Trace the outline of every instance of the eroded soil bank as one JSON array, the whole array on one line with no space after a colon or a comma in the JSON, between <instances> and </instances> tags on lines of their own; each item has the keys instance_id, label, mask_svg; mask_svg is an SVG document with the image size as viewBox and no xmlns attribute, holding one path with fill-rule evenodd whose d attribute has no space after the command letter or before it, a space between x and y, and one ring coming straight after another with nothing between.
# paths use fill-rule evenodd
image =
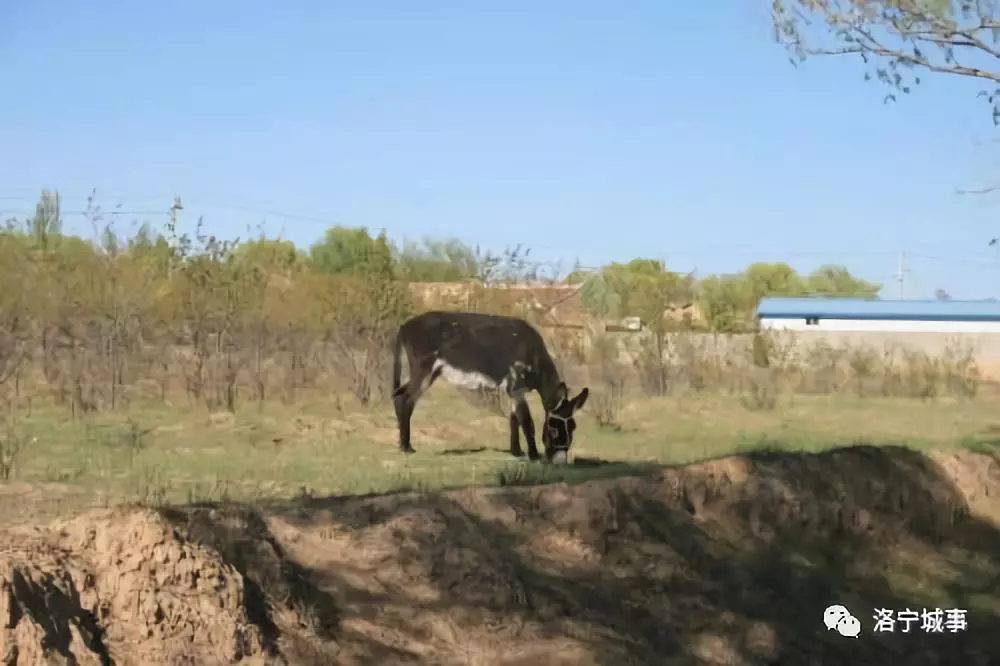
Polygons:
<instances>
[{"instance_id":1,"label":"eroded soil bank","mask_svg":"<svg viewBox=\"0 0 1000 666\"><path fill-rule=\"evenodd\" d=\"M727 458L632 478L527 488L472 489L434 494L312 500L267 507L232 506L96 511L43 527L0 532L0 665L103 664L146 666L154 664L473 664L477 665L580 664L1000 664L1000 456L968 453L927 456L902 448L855 447L818 454L760 454ZM956 634L873 634L875 608L967 608L969 629ZM863 622L862 636L849 640L822 626L822 610L831 603L845 604Z\"/></svg>"}]
</instances>

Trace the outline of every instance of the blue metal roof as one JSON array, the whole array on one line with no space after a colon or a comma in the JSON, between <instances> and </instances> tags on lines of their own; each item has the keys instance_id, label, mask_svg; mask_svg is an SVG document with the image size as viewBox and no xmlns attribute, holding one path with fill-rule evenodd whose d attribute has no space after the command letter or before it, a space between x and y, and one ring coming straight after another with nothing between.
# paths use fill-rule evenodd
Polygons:
<instances>
[{"instance_id":1,"label":"blue metal roof","mask_svg":"<svg viewBox=\"0 0 1000 666\"><path fill-rule=\"evenodd\" d=\"M757 308L756 316L774 319L799 319L803 318L873 320L952 321L1000 321L1000 302L988 301L886 300L873 299L806 297L802 298L780 297L766 297L761 300Z\"/></svg>"}]
</instances>

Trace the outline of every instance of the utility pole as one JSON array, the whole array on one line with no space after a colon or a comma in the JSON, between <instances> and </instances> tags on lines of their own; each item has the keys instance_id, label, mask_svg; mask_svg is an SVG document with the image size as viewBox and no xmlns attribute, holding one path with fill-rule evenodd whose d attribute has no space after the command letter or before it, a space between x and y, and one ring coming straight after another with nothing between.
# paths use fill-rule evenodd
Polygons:
<instances>
[{"instance_id":1,"label":"utility pole","mask_svg":"<svg viewBox=\"0 0 1000 666\"><path fill-rule=\"evenodd\" d=\"M899 285L899 300L905 300L905 284L906 274L910 271L905 266L905 251L900 251L898 255L897 269L895 276Z\"/></svg>"}]
</instances>

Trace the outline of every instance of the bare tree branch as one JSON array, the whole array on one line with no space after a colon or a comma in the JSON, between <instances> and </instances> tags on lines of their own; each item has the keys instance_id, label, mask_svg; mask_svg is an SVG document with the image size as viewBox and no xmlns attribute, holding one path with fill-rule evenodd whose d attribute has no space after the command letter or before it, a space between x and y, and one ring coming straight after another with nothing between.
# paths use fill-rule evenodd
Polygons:
<instances>
[{"instance_id":1,"label":"bare tree branch","mask_svg":"<svg viewBox=\"0 0 1000 666\"><path fill-rule=\"evenodd\" d=\"M865 73L866 80L874 77L897 92L909 95L913 86L921 84L920 71L957 76L998 84L979 93L992 105L994 123L1000 124L1000 24L996 16L996 0L772 0L772 15L777 41L784 44L796 62L815 56L859 55L871 69ZM887 100L896 98L891 92Z\"/></svg>"},{"instance_id":2,"label":"bare tree branch","mask_svg":"<svg viewBox=\"0 0 1000 666\"><path fill-rule=\"evenodd\" d=\"M992 193L1000 189L1000 186L995 185L982 188L974 189L957 189L955 194L964 195L983 195Z\"/></svg>"}]
</instances>

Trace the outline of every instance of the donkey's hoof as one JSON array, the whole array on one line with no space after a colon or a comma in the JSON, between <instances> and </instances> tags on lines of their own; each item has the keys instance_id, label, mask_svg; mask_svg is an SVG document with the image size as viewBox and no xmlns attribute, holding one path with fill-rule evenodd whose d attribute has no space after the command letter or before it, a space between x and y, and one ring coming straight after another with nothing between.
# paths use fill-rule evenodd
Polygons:
<instances>
[{"instance_id":1,"label":"donkey's hoof","mask_svg":"<svg viewBox=\"0 0 1000 666\"><path fill-rule=\"evenodd\" d=\"M410 447L401 447L401 452L408 455L413 454L416 452L414 448Z\"/></svg>"}]
</instances>

